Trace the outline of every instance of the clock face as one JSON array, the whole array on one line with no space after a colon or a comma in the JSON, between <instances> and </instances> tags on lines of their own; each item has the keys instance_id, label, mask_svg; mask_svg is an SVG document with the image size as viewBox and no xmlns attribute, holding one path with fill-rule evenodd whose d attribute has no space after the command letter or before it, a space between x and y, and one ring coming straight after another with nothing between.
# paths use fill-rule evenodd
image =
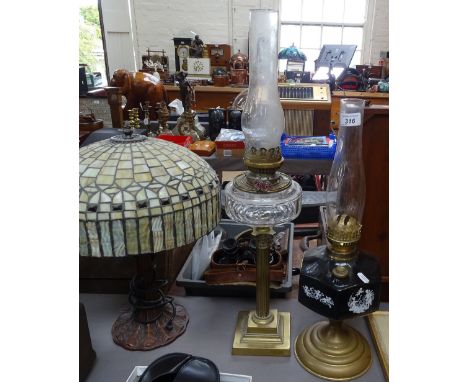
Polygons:
<instances>
[{"instance_id":1,"label":"clock face","mask_svg":"<svg viewBox=\"0 0 468 382\"><path fill-rule=\"evenodd\" d=\"M185 45L182 45L178 47L177 52L179 57L183 59L188 57L189 55L189 47Z\"/></svg>"}]
</instances>

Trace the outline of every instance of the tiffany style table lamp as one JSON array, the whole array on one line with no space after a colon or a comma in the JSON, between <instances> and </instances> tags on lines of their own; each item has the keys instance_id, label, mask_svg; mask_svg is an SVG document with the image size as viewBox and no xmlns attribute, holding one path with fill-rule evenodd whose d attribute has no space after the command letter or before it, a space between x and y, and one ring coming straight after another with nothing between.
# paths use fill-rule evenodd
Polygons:
<instances>
[{"instance_id":1,"label":"tiffany style table lamp","mask_svg":"<svg viewBox=\"0 0 468 382\"><path fill-rule=\"evenodd\" d=\"M299 302L328 319L303 330L295 341L295 353L298 361L308 371L328 380L341 381L357 378L368 370L371 364L371 354L369 345L362 335L350 326L343 323L343 320L368 314L378 309L380 297L380 273L377 259L359 250L357 245L361 234L361 223L365 199L365 188L364 167L361 155L364 101L359 99L342 99L340 107L340 125L336 153L328 181L327 194L326 234L328 245L320 246L305 253L299 283Z\"/></svg>"},{"instance_id":2,"label":"tiffany style table lamp","mask_svg":"<svg viewBox=\"0 0 468 382\"><path fill-rule=\"evenodd\" d=\"M113 341L128 350L149 350L171 342L184 332L188 321L188 315L182 306L174 303L172 298L166 296L161 289L167 282L163 280L155 280L151 254L171 254L170 250L193 242L214 229L220 218L219 181L213 169L202 159L187 149L169 142L140 135L133 135L131 129L126 129L124 134L80 148L79 251L81 256L106 257L137 256L138 275L131 281L129 301L133 309L120 315L112 329Z\"/></svg>"},{"instance_id":3,"label":"tiffany style table lamp","mask_svg":"<svg viewBox=\"0 0 468 382\"><path fill-rule=\"evenodd\" d=\"M301 74L301 76L304 71L305 65L307 58L305 54L296 47L295 47L293 42L292 46L282 49L278 54L278 59L286 59L287 61L286 68L286 72L293 71L297 72Z\"/></svg>"},{"instance_id":4,"label":"tiffany style table lamp","mask_svg":"<svg viewBox=\"0 0 468 382\"><path fill-rule=\"evenodd\" d=\"M269 309L269 295L270 291L268 258L272 241L273 227L290 221L297 217L301 209L302 193L300 186L285 174L277 171L281 166L283 161L280 148L280 141L284 126L284 116L277 89L277 35L278 13L274 11L261 9L251 11L250 16L249 44L250 50L250 80L247 99L242 113L242 129L245 135L245 147L244 162L248 170L236 178L225 187L225 211L231 219L253 227L253 234L256 238L256 310L239 312L232 352L238 355L271 355L286 356L290 355L290 313Z\"/></svg>"}]
</instances>

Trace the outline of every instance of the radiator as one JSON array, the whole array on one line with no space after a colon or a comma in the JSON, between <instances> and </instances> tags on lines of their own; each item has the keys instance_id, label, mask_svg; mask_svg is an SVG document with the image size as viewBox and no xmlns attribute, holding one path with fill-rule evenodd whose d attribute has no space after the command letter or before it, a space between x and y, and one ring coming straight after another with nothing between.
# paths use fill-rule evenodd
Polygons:
<instances>
[{"instance_id":1,"label":"radiator","mask_svg":"<svg viewBox=\"0 0 468 382\"><path fill-rule=\"evenodd\" d=\"M313 128L314 110L301 110L287 109L284 110L285 122L285 131L287 135L313 136Z\"/></svg>"}]
</instances>

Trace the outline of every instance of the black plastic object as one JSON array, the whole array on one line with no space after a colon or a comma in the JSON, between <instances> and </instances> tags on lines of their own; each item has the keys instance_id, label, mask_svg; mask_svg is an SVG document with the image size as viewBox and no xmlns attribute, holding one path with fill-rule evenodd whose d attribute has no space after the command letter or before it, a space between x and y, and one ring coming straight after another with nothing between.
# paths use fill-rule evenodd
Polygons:
<instances>
[{"instance_id":1,"label":"black plastic object","mask_svg":"<svg viewBox=\"0 0 468 382\"><path fill-rule=\"evenodd\" d=\"M189 354L181 353L169 353L153 361L145 370L138 382L220 382L220 376L218 368L212 361L205 358L193 356Z\"/></svg>"},{"instance_id":2,"label":"black plastic object","mask_svg":"<svg viewBox=\"0 0 468 382\"><path fill-rule=\"evenodd\" d=\"M229 128L231 129L238 130L242 130L241 125L241 121L242 111L237 109L229 109L228 114L228 120Z\"/></svg>"},{"instance_id":3,"label":"black plastic object","mask_svg":"<svg viewBox=\"0 0 468 382\"><path fill-rule=\"evenodd\" d=\"M217 261L221 264L229 264L236 263L238 260L238 255L239 249L237 241L235 238L228 238L223 241L222 246L222 252L220 256L218 257Z\"/></svg>"},{"instance_id":4,"label":"black plastic object","mask_svg":"<svg viewBox=\"0 0 468 382\"><path fill-rule=\"evenodd\" d=\"M340 320L368 314L378 309L380 301L380 273L378 260L374 257L359 251L353 260L336 262L329 255L329 249L325 246L320 246L305 252L299 282L299 290L298 299L300 303L317 313L331 319ZM342 278L336 277L334 271L335 266L347 270L347 276Z\"/></svg>"},{"instance_id":5,"label":"black plastic object","mask_svg":"<svg viewBox=\"0 0 468 382\"><path fill-rule=\"evenodd\" d=\"M213 142L219 134L222 128L226 128L224 109L218 108L210 108L208 111L208 119L209 123L208 130L208 135Z\"/></svg>"},{"instance_id":6,"label":"black plastic object","mask_svg":"<svg viewBox=\"0 0 468 382\"><path fill-rule=\"evenodd\" d=\"M222 246L223 252L227 255L234 256L237 254L238 250L237 240L234 238L228 238L224 240Z\"/></svg>"}]
</instances>

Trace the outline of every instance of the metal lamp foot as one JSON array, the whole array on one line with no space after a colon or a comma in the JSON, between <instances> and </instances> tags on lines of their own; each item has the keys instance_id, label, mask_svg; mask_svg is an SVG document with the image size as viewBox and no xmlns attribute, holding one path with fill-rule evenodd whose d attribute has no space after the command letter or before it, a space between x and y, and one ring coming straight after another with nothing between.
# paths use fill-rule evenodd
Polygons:
<instances>
[{"instance_id":1,"label":"metal lamp foot","mask_svg":"<svg viewBox=\"0 0 468 382\"><path fill-rule=\"evenodd\" d=\"M370 348L365 338L357 331L349 326L342 323L342 321L334 321L330 320L330 322L322 321L302 331L296 339L295 344L295 354L297 359L301 366L309 372L321 378L333 381L345 381L357 378L362 375L370 368L372 360Z\"/></svg>"},{"instance_id":2,"label":"metal lamp foot","mask_svg":"<svg viewBox=\"0 0 468 382\"><path fill-rule=\"evenodd\" d=\"M270 311L268 319L263 322L259 321L256 317L256 310L239 312L232 350L232 355L290 356L290 312L279 312L275 309Z\"/></svg>"}]
</instances>

